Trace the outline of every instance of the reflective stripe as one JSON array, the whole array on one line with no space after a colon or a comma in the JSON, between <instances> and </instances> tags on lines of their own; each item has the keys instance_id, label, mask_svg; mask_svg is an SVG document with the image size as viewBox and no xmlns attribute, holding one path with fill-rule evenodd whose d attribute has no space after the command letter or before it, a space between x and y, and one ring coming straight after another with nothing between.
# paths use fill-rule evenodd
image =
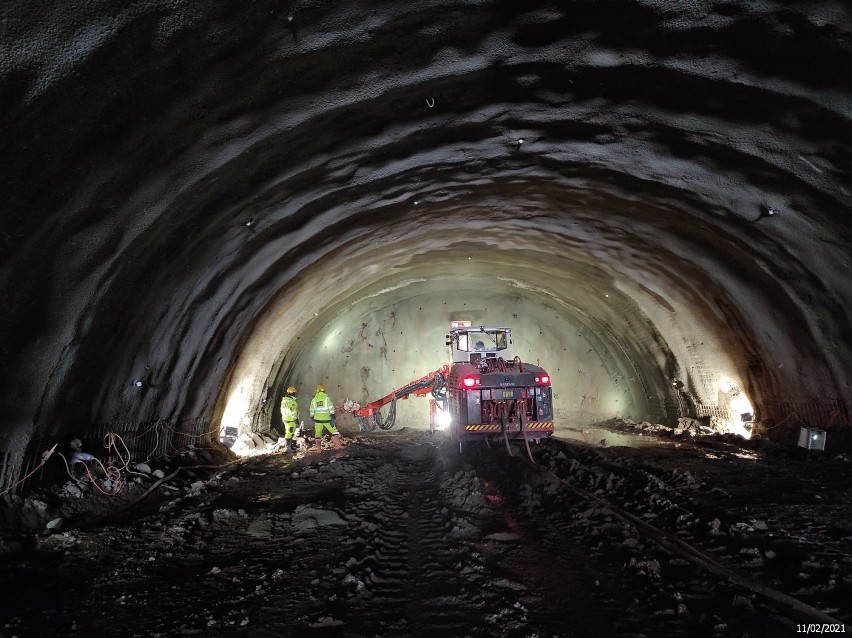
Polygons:
<instances>
[{"instance_id":1,"label":"reflective stripe","mask_svg":"<svg viewBox=\"0 0 852 638\"><path fill-rule=\"evenodd\" d=\"M294 421L298 419L298 403L295 397L286 396L282 399L281 406L282 419L285 421Z\"/></svg>"},{"instance_id":2,"label":"reflective stripe","mask_svg":"<svg viewBox=\"0 0 852 638\"><path fill-rule=\"evenodd\" d=\"M490 424L469 424L464 426L465 431L498 431L502 428L500 425ZM530 423L524 424L523 429L528 431L533 430L553 430L553 422L532 422ZM521 431L517 428L517 424L510 424L507 424L508 431L515 432Z\"/></svg>"},{"instance_id":3,"label":"reflective stripe","mask_svg":"<svg viewBox=\"0 0 852 638\"><path fill-rule=\"evenodd\" d=\"M324 393L317 393L311 402L310 409L311 416L329 416L334 414L334 406L329 396Z\"/></svg>"},{"instance_id":4,"label":"reflective stripe","mask_svg":"<svg viewBox=\"0 0 852 638\"><path fill-rule=\"evenodd\" d=\"M542 430L553 429L553 422L533 422L526 425L526 429L531 430Z\"/></svg>"}]
</instances>

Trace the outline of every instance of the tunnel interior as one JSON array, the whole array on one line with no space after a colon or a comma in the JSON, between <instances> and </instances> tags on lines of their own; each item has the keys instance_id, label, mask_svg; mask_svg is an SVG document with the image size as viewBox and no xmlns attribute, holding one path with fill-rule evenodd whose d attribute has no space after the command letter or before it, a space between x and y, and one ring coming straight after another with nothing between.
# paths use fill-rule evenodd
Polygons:
<instances>
[{"instance_id":1,"label":"tunnel interior","mask_svg":"<svg viewBox=\"0 0 852 638\"><path fill-rule=\"evenodd\" d=\"M738 416L732 399L745 401L758 423L778 422L794 412L817 424L838 411L848 415L850 343L850 189L852 181L852 13L842 2L618 2L617 17L605 2L426 1L413 3L223 2L149 2L118 6L72 2L50 7L13 3L3 14L0 89L2 168L2 404L0 489L16 483L50 446L115 430L139 437L156 423L176 444L193 437L214 441L225 423L263 432L281 420L276 408L284 387L295 384L304 405L318 382L327 386L335 402L372 400L445 363L444 335L451 320L513 327L516 354L552 373L556 429L620 418L661 422L726 413ZM399 424L424 428L426 407L414 400L400 404Z\"/></svg>"}]
</instances>

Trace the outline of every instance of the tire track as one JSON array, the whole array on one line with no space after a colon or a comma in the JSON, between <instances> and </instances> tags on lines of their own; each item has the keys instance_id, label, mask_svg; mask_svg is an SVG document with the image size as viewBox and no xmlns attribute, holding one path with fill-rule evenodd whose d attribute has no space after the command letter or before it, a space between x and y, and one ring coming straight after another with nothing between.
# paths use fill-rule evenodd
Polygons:
<instances>
[{"instance_id":1,"label":"tire track","mask_svg":"<svg viewBox=\"0 0 852 638\"><path fill-rule=\"evenodd\" d=\"M390 463L378 469L375 478L375 499L360 504L356 515L366 521L371 533L364 546L369 549L358 567L369 596L362 604L351 604L350 616L357 616L359 627L373 626L379 635L428 636L449 632L458 636L459 629L467 627L465 635L500 635L487 628L487 614L498 615L501 610L489 594L482 592L481 566L473 555L470 545L453 533L452 505L442 487L442 474L437 467L435 450L429 445L402 449Z\"/></svg>"}]
</instances>

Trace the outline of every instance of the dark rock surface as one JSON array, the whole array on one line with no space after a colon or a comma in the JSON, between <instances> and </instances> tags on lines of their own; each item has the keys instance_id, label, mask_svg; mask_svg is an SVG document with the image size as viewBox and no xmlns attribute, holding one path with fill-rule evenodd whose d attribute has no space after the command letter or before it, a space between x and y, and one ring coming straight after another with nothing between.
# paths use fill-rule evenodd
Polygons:
<instances>
[{"instance_id":1,"label":"dark rock surface","mask_svg":"<svg viewBox=\"0 0 852 638\"><path fill-rule=\"evenodd\" d=\"M850 348L849 221L852 174L852 18L847 2L618 1L480 2L225 2L7 3L0 14L0 211L0 334L1 488L18 480L46 449L75 435L96 441L106 429L141 436L154 422L167 421L172 442L216 430L222 417L248 431L274 425L281 386L330 383L336 399L370 400L441 364L444 329L450 318L517 325L519 354L547 366L554 377L558 421L585 424L613 417L662 420L685 416L681 402L714 406L737 386L763 419L779 421L798 409L820 420L848 405Z\"/></svg>"}]
</instances>

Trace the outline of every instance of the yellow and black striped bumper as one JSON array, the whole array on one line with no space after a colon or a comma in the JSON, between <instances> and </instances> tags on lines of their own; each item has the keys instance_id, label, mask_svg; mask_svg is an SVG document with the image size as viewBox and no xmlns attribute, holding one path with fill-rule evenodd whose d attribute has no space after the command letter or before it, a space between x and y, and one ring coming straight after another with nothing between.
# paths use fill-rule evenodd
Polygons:
<instances>
[{"instance_id":1,"label":"yellow and black striped bumper","mask_svg":"<svg viewBox=\"0 0 852 638\"><path fill-rule=\"evenodd\" d=\"M525 429L528 431L545 431L550 430L551 432L554 428L553 422L549 422L531 422L525 425Z\"/></svg>"},{"instance_id":2,"label":"yellow and black striped bumper","mask_svg":"<svg viewBox=\"0 0 852 638\"><path fill-rule=\"evenodd\" d=\"M553 422L548 421L544 422L532 422L525 424L523 429L528 432L534 433L547 432L552 432L554 428ZM465 432L500 432L502 427L498 424L469 424L464 426ZM515 424L509 424L506 428L507 432L521 432L521 429Z\"/></svg>"}]
</instances>

